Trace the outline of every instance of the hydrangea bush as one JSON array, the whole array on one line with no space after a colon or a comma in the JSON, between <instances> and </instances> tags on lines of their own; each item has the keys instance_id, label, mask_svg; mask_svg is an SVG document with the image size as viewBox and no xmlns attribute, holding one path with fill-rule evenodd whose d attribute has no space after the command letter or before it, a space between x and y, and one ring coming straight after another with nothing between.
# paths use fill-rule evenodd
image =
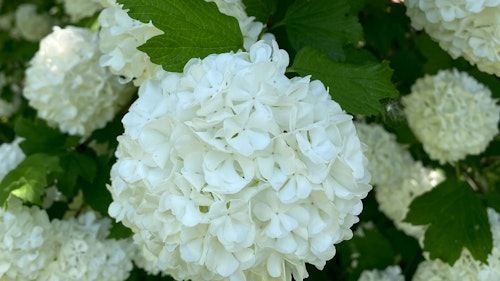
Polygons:
<instances>
[{"instance_id":1,"label":"hydrangea bush","mask_svg":"<svg viewBox=\"0 0 500 281\"><path fill-rule=\"evenodd\" d=\"M42 0L0 1L0 251L0 281L8 280L249 280L467 280L500 281L499 249L500 179L500 112L499 47L500 0L413 0L397 1L329 0L289 1L267 0Z\"/></svg>"}]
</instances>

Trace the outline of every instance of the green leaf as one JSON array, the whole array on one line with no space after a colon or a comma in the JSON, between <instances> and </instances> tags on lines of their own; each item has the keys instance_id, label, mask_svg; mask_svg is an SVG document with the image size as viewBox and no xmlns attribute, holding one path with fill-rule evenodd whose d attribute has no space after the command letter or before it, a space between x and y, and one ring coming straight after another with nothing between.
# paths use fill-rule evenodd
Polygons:
<instances>
[{"instance_id":1,"label":"green leaf","mask_svg":"<svg viewBox=\"0 0 500 281\"><path fill-rule=\"evenodd\" d=\"M41 199L48 185L47 178L52 173L61 171L61 167L59 165L59 158L55 156L51 156L46 154L37 153L29 156L14 169L8 173L0 183L0 205L3 205L8 198L12 194L28 202L36 204L41 204Z\"/></svg>"},{"instance_id":2,"label":"green leaf","mask_svg":"<svg viewBox=\"0 0 500 281\"><path fill-rule=\"evenodd\" d=\"M76 190L77 182L79 178L84 181L89 183L93 181L96 175L97 171L95 160L91 157L87 155L73 151L73 152L63 155L60 159L61 166L64 167L64 171L57 175L57 180L58 190L68 198L72 198L76 194Z\"/></svg>"},{"instance_id":3,"label":"green leaf","mask_svg":"<svg viewBox=\"0 0 500 281\"><path fill-rule=\"evenodd\" d=\"M362 28L358 21L357 16L350 14L350 7L347 0L300 0L294 2L288 9L285 16L284 23L291 43L294 49L298 51L304 47L310 46L322 51L332 58L343 58L343 53L342 47L347 44L356 43L362 39Z\"/></svg>"},{"instance_id":4,"label":"green leaf","mask_svg":"<svg viewBox=\"0 0 500 281\"><path fill-rule=\"evenodd\" d=\"M15 123L14 128L16 135L25 139L20 145L25 154L40 153L55 153L63 150L69 136L63 134L56 129L49 127L44 120L37 118L33 120L26 118L18 118Z\"/></svg>"},{"instance_id":5,"label":"green leaf","mask_svg":"<svg viewBox=\"0 0 500 281\"><path fill-rule=\"evenodd\" d=\"M158 1L136 0L119 0L125 9L129 9L128 13L131 17L144 22L152 21L155 26L165 33L154 37L138 48L138 49L148 54L152 62L162 65L165 70L181 72L186 62L192 58L203 58L210 54L236 51L243 47L243 38L237 20L233 17L220 13L216 4L198 0L180 0Z\"/></svg>"},{"instance_id":6,"label":"green leaf","mask_svg":"<svg viewBox=\"0 0 500 281\"><path fill-rule=\"evenodd\" d=\"M445 181L430 191L414 199L411 205L405 221L409 222L416 225L428 225L425 235L424 244L424 250L430 252L430 258L434 259L438 258L452 265L459 258L463 248L467 248L475 259L485 263L487 262L487 258L493 247L491 231L486 210L481 201L467 183L457 180L451 179Z\"/></svg>"},{"instance_id":7,"label":"green leaf","mask_svg":"<svg viewBox=\"0 0 500 281\"><path fill-rule=\"evenodd\" d=\"M311 74L313 79L318 79L328 86L331 95L334 100L339 103L344 110L353 114L375 115L384 111L383 107L379 101L386 98L392 98L397 97L398 93L391 81L392 71L385 60L382 64L373 63L369 63L362 65L358 65L334 62L321 52L307 46L298 53L289 71L296 72L303 76Z\"/></svg>"},{"instance_id":8,"label":"green leaf","mask_svg":"<svg viewBox=\"0 0 500 281\"><path fill-rule=\"evenodd\" d=\"M277 0L242 0L245 7L245 10L248 16L253 16L257 19L254 20L264 23L267 23L271 15L275 13L277 6Z\"/></svg>"},{"instance_id":9,"label":"green leaf","mask_svg":"<svg viewBox=\"0 0 500 281\"><path fill-rule=\"evenodd\" d=\"M109 180L109 175L111 168L111 164L109 160L106 156L101 156L96 159L97 171L95 178L95 181L90 184L83 184L80 186L82 190L85 201L92 209L101 213L102 214L107 214L108 206L111 204L112 200L111 194L108 190L106 186Z\"/></svg>"},{"instance_id":10,"label":"green leaf","mask_svg":"<svg viewBox=\"0 0 500 281\"><path fill-rule=\"evenodd\" d=\"M110 232L107 238L110 239L124 239L130 237L132 234L132 230L126 227L120 222L113 221L112 224L112 228L111 226Z\"/></svg>"}]
</instances>

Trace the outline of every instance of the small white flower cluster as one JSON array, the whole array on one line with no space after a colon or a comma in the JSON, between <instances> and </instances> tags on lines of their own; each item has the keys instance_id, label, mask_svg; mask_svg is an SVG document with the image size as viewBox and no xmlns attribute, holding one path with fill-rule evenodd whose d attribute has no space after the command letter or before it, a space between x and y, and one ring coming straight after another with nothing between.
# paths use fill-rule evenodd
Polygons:
<instances>
[{"instance_id":1,"label":"small white flower cluster","mask_svg":"<svg viewBox=\"0 0 500 281\"><path fill-rule=\"evenodd\" d=\"M401 268L398 266L390 266L383 270L372 269L374 270L366 270L362 272L358 280L359 281L403 281L405 280L404 276L401 271Z\"/></svg>"},{"instance_id":2,"label":"small white flower cluster","mask_svg":"<svg viewBox=\"0 0 500 281\"><path fill-rule=\"evenodd\" d=\"M368 160L368 165L371 176L371 184L379 186L386 186L392 188L397 188L406 177L407 171L414 161L408 150L398 143L396 141L395 135L391 134L384 129L384 127L378 124L369 124L358 122L355 123L360 140L368 146L365 153Z\"/></svg>"},{"instance_id":3,"label":"small white flower cluster","mask_svg":"<svg viewBox=\"0 0 500 281\"><path fill-rule=\"evenodd\" d=\"M26 157L24 153L19 146L19 143L24 139L20 138L16 138L13 142L9 143L4 143L0 145L0 183L6 175L12 170L18 166Z\"/></svg>"},{"instance_id":4,"label":"small white flower cluster","mask_svg":"<svg viewBox=\"0 0 500 281\"><path fill-rule=\"evenodd\" d=\"M362 209L362 200L371 189L367 164L351 116L343 112L339 105L333 101L322 83L306 77L287 78L284 73L289 61L288 54L274 42L270 45L260 40L252 46L249 52L227 53L189 60L182 73L159 73L155 79L145 81L139 88L139 96L123 119L125 133L118 138L117 162L112 166L110 191L114 199L108 210L111 215L132 229L135 241L144 251L145 258L161 270L179 280L290 280L292 273L296 281L307 277L305 261L320 268L335 255L335 244L352 237L351 229Z\"/></svg>"},{"instance_id":5,"label":"small white flower cluster","mask_svg":"<svg viewBox=\"0 0 500 281\"><path fill-rule=\"evenodd\" d=\"M126 11L122 9L121 5L116 4L105 9L99 14L100 34L100 49L104 53L100 60L102 66L110 67L111 72L122 77L122 82L125 83L133 80L134 85L139 86L144 80L149 78L162 69L161 66L152 63L148 55L136 49L149 39L164 32L157 28L151 22L146 23L130 18ZM243 4L241 0L205 0L208 2L215 2L221 13L234 17L237 19L244 38L244 47L248 48L255 43L263 28L263 24L254 21L254 17L248 17L245 12Z\"/></svg>"},{"instance_id":6,"label":"small white flower cluster","mask_svg":"<svg viewBox=\"0 0 500 281\"><path fill-rule=\"evenodd\" d=\"M454 58L462 56L470 62L476 65L482 71L500 76L500 0L406 0L404 2L407 8L407 14L411 19L413 27L419 30L423 29L447 51Z\"/></svg>"},{"instance_id":7,"label":"small white flower cluster","mask_svg":"<svg viewBox=\"0 0 500 281\"><path fill-rule=\"evenodd\" d=\"M22 205L20 200L13 198L9 201L7 210L0 209L0 272L0 280L11 281L46 280L63 281L87 281L100 280L119 281L127 279L132 268L131 255L133 248L129 241L121 240L105 239L111 222L105 219L97 220L92 212L81 215L78 219L50 221L45 211L34 206L30 208Z\"/></svg>"},{"instance_id":8,"label":"small white flower cluster","mask_svg":"<svg viewBox=\"0 0 500 281\"><path fill-rule=\"evenodd\" d=\"M434 260L426 260L420 263L414 276L412 281L441 281L456 280L479 281L487 281L500 280L500 215L492 209L488 209L488 215L492 233L493 235L493 249L490 255L488 255L487 264L482 263L478 261L472 256L468 250L463 250L460 257L452 266L438 259Z\"/></svg>"},{"instance_id":9,"label":"small white flower cluster","mask_svg":"<svg viewBox=\"0 0 500 281\"><path fill-rule=\"evenodd\" d=\"M491 98L491 91L486 87L464 72L455 70L442 70L433 76L428 75L417 80L411 89L411 94L402 98L409 126L420 141L431 159L438 160L442 164L447 162L452 163L465 158L468 155L477 155L484 151L489 143L499 131L497 125L500 118L500 106L496 104L497 101Z\"/></svg>"},{"instance_id":10,"label":"small white flower cluster","mask_svg":"<svg viewBox=\"0 0 500 281\"><path fill-rule=\"evenodd\" d=\"M443 174L439 171L430 169L423 167L420 162L416 162L407 168L406 177L398 186L377 186L375 189L375 197L379 205L379 209L388 217L393 221L396 227L404 232L408 235L418 239L422 238L426 228L425 226L415 225L403 221L407 214L411 203L415 198L432 189L445 179Z\"/></svg>"},{"instance_id":11,"label":"small white flower cluster","mask_svg":"<svg viewBox=\"0 0 500 281\"><path fill-rule=\"evenodd\" d=\"M117 111L130 99L132 93L131 89L119 83L116 77L107 70L99 65L99 58L101 54L98 49L98 35L88 29L70 26L63 29L55 26L52 33L41 40L39 49L30 63L29 67L26 71L26 84L24 90L24 96L29 100L29 104L36 109L39 117L46 120L51 125L56 126L63 132L73 135L88 136L96 129L104 127L106 123L112 119Z\"/></svg>"},{"instance_id":12,"label":"small white flower cluster","mask_svg":"<svg viewBox=\"0 0 500 281\"><path fill-rule=\"evenodd\" d=\"M51 17L46 13L41 14L37 13L37 5L25 3L18 6L16 11L14 15L15 23L15 29L19 36L27 41L36 42L40 40L50 32L53 23Z\"/></svg>"},{"instance_id":13,"label":"small white flower cluster","mask_svg":"<svg viewBox=\"0 0 500 281\"><path fill-rule=\"evenodd\" d=\"M418 238L422 237L425 228L421 226L415 226L409 223L402 222L409 210L409 206L413 199L431 189L444 179L441 173L422 167L421 162L415 162L408 151L400 144L396 140L395 136L387 131L379 124L368 124L357 122L356 126L361 141L367 145L365 154L369 162L369 170L372 177L372 184L376 185L375 189L375 197L379 205L379 209L394 222L395 226L407 234Z\"/></svg>"},{"instance_id":14,"label":"small white flower cluster","mask_svg":"<svg viewBox=\"0 0 500 281\"><path fill-rule=\"evenodd\" d=\"M58 0L58 2L63 4L64 8L66 14L70 16L71 21L75 23L85 18L92 16L98 12L104 9L104 8L112 6L115 2L114 0Z\"/></svg>"}]
</instances>

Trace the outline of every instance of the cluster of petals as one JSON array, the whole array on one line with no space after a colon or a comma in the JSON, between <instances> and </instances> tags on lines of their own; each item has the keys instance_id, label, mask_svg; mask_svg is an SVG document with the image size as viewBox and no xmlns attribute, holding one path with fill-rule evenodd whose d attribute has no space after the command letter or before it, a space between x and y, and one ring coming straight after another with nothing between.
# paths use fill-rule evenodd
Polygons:
<instances>
[{"instance_id":1,"label":"cluster of petals","mask_svg":"<svg viewBox=\"0 0 500 281\"><path fill-rule=\"evenodd\" d=\"M482 71L500 76L500 0L406 0L407 14L411 19L413 27L419 30L424 29L445 50L454 58L462 56L477 67Z\"/></svg>"},{"instance_id":2,"label":"cluster of petals","mask_svg":"<svg viewBox=\"0 0 500 281\"><path fill-rule=\"evenodd\" d=\"M137 47L141 46L149 39L164 32L157 28L151 22L145 23L131 18L120 4L115 4L103 10L99 15L100 33L100 48L103 54L100 60L102 66L110 67L112 73L121 76L124 83L133 80L134 85L139 86L144 80L153 76L157 71L161 70L161 66L151 62L149 56L145 53L138 50ZM244 40L244 46L248 48L255 43L263 28L263 24L258 22L254 21L254 17L250 17L246 14L242 0L205 0L208 2L215 2L221 13L237 18Z\"/></svg>"},{"instance_id":3,"label":"cluster of petals","mask_svg":"<svg viewBox=\"0 0 500 281\"><path fill-rule=\"evenodd\" d=\"M0 272L0 280L11 281L39 280L82 281L104 280L117 281L127 279L132 268L131 255L132 245L126 240L105 239L110 225L110 220L96 220L95 215L90 212L82 215L77 219L50 221L46 212L35 206L31 207L23 206L20 200L11 197L6 210L0 209Z\"/></svg>"},{"instance_id":4,"label":"cluster of petals","mask_svg":"<svg viewBox=\"0 0 500 281\"><path fill-rule=\"evenodd\" d=\"M24 153L19 146L19 143L24 139L20 138L16 138L13 142L0 144L0 159L3 161L0 161L0 183L6 175L12 170L18 166L26 157Z\"/></svg>"},{"instance_id":5,"label":"cluster of petals","mask_svg":"<svg viewBox=\"0 0 500 281\"><path fill-rule=\"evenodd\" d=\"M406 177L408 169L414 162L412 157L408 150L402 145L397 142L395 135L387 132L383 126L375 123L369 124L361 122L356 122L355 125L360 139L366 146L365 154L369 163L368 165L371 176L371 183L378 186L381 185L396 188Z\"/></svg>"},{"instance_id":6,"label":"cluster of petals","mask_svg":"<svg viewBox=\"0 0 500 281\"><path fill-rule=\"evenodd\" d=\"M70 26L63 28L54 27L53 32L41 40L39 50L32 59L26 73L26 80L23 94L28 100L30 105L36 109L39 117L46 120L50 125L56 126L63 132L73 135L88 136L96 129L104 127L107 122L111 120L119 109L128 102L132 92L126 86L119 83L117 77L99 65L99 58L101 54L98 48L98 35L88 29Z\"/></svg>"},{"instance_id":7,"label":"cluster of petals","mask_svg":"<svg viewBox=\"0 0 500 281\"><path fill-rule=\"evenodd\" d=\"M434 260L426 260L420 263L413 277L413 281L438 281L457 280L480 281L487 281L500 280L500 214L492 209L488 209L487 211L492 234L493 234L493 247L492 251L487 258L487 263L483 263L475 259L468 250L464 249L459 258L453 265L451 265L438 259Z\"/></svg>"},{"instance_id":8,"label":"cluster of petals","mask_svg":"<svg viewBox=\"0 0 500 281\"><path fill-rule=\"evenodd\" d=\"M404 275L402 274L401 269L399 266L395 265L396 266L389 266L386 268L382 270L376 269L368 270L364 270L361 274L358 280L359 281L382 281L380 280L387 281L404 281L405 279Z\"/></svg>"},{"instance_id":9,"label":"cluster of petals","mask_svg":"<svg viewBox=\"0 0 500 281\"><path fill-rule=\"evenodd\" d=\"M375 188L375 197L379 205L380 211L393 221L395 226L407 234L418 239L422 239L425 232L425 226L414 225L403 221L408 213L410 204L415 198L432 189L444 180L445 178L441 171L430 169L422 166L421 162L415 162L407 168L406 177L398 186L392 186L380 185Z\"/></svg>"},{"instance_id":10,"label":"cluster of petals","mask_svg":"<svg viewBox=\"0 0 500 281\"><path fill-rule=\"evenodd\" d=\"M163 272L181 280L291 280L292 273L296 281L307 277L305 262L320 268L335 255L335 244L352 237L351 226L358 221L357 215L362 211L362 200L371 189L367 164L353 121L330 96L321 81L310 81L310 77L287 78L284 73L289 61L288 54L274 43L270 44L260 41L250 47L249 52L226 53L190 60L182 73L159 72L153 79L146 80L139 88L139 96L122 120L126 132L118 138L117 162L112 166L110 191L113 198L108 214L132 229L135 243L143 249L145 258Z\"/></svg>"},{"instance_id":11,"label":"cluster of petals","mask_svg":"<svg viewBox=\"0 0 500 281\"><path fill-rule=\"evenodd\" d=\"M15 29L19 36L27 41L36 42L40 40L50 32L53 22L51 18L47 13L43 13L39 14L37 11L37 6L34 4L26 3L18 6L16 10L14 15L15 25Z\"/></svg>"},{"instance_id":12,"label":"cluster of petals","mask_svg":"<svg viewBox=\"0 0 500 281\"><path fill-rule=\"evenodd\" d=\"M431 159L437 160L442 164L447 162L452 163L465 158L468 155L476 155L482 153L498 132L497 124L500 119L500 106L496 104L496 100L491 98L491 91L466 73L454 70L441 70L435 75L428 75L417 80L411 89L411 94L402 98L408 123L413 132L422 144L424 149Z\"/></svg>"}]
</instances>

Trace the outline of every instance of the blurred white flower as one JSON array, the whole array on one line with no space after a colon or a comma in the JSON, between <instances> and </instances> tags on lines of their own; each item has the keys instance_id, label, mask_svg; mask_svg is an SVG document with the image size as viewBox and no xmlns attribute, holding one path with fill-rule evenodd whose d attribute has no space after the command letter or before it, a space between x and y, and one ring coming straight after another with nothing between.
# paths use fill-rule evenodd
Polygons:
<instances>
[{"instance_id":1,"label":"blurred white flower","mask_svg":"<svg viewBox=\"0 0 500 281\"><path fill-rule=\"evenodd\" d=\"M95 14L99 11L106 7L105 4L106 2L102 0L58 0L58 2L63 4L66 14L69 15L72 22L75 23L79 21L84 18L89 17Z\"/></svg>"},{"instance_id":2,"label":"blurred white flower","mask_svg":"<svg viewBox=\"0 0 500 281\"><path fill-rule=\"evenodd\" d=\"M15 20L15 28L19 33L22 38L29 41L36 42L40 40L50 32L52 25L52 20L49 15L45 13L41 14L37 13L37 5L25 3L18 6L14 16Z\"/></svg>"},{"instance_id":3,"label":"blurred white flower","mask_svg":"<svg viewBox=\"0 0 500 281\"><path fill-rule=\"evenodd\" d=\"M407 14L411 19L413 27L419 30L424 29L445 50L454 58L462 56L471 63L476 65L482 71L500 76L500 0L406 0L404 2L407 8Z\"/></svg>"},{"instance_id":4,"label":"blurred white flower","mask_svg":"<svg viewBox=\"0 0 500 281\"><path fill-rule=\"evenodd\" d=\"M432 189L445 179L443 174L439 171L426 168L422 166L420 162L416 162L412 165L407 167L406 178L397 185L380 185L375 188L375 197L379 205L379 209L388 217L393 221L396 227L404 232L408 235L422 240L426 228L425 226L413 225L403 221L407 214L411 203L415 198Z\"/></svg>"},{"instance_id":5,"label":"blurred white flower","mask_svg":"<svg viewBox=\"0 0 500 281\"><path fill-rule=\"evenodd\" d=\"M375 269L371 270L364 270L361 274L358 280L359 281L404 281L405 279L404 275L402 274L401 269L399 266L389 266L383 270L379 270Z\"/></svg>"},{"instance_id":6,"label":"blurred white flower","mask_svg":"<svg viewBox=\"0 0 500 281\"><path fill-rule=\"evenodd\" d=\"M412 93L402 98L409 126L420 141L431 159L438 160L442 164L447 162L452 163L465 158L468 155L476 155L482 153L498 132L497 124L500 118L500 106L496 104L497 100L491 99L491 91L486 87L464 72L443 70L432 76L427 75L417 80L411 89Z\"/></svg>"},{"instance_id":7,"label":"blurred white flower","mask_svg":"<svg viewBox=\"0 0 500 281\"><path fill-rule=\"evenodd\" d=\"M30 208L23 206L20 200L13 198L8 201L8 209L0 208L0 280L15 281L41 280L40 273L50 261L54 260L54 250L55 242L52 238L53 233L48 216L45 211L41 210L37 207ZM0 172L4 172L1 168Z\"/></svg>"},{"instance_id":8,"label":"blurred white flower","mask_svg":"<svg viewBox=\"0 0 500 281\"><path fill-rule=\"evenodd\" d=\"M19 143L24 139L20 138L16 138L13 142L9 143L4 143L0 145L0 159L3 161L0 161L0 183L6 175L12 170L18 166L26 157L24 153L19 146Z\"/></svg>"},{"instance_id":9,"label":"blurred white flower","mask_svg":"<svg viewBox=\"0 0 500 281\"><path fill-rule=\"evenodd\" d=\"M116 4L111 7L105 9L99 14L100 34L100 49L104 53L100 59L101 65L109 67L111 72L122 77L122 82L128 82L133 80L134 85L138 86L146 79L153 77L155 73L162 70L161 66L151 62L149 56L145 53L136 49L150 38L164 33L150 22L145 23L131 18L121 5ZM248 17L245 12L243 4L241 0L205 0L208 2L215 2L221 13L234 17L237 19L244 38L244 47L248 48L255 43L263 28L263 24L258 22L254 21L254 17Z\"/></svg>"},{"instance_id":10,"label":"blurred white flower","mask_svg":"<svg viewBox=\"0 0 500 281\"><path fill-rule=\"evenodd\" d=\"M88 136L96 129L104 127L106 123L112 119L117 111L131 98L131 89L117 82L117 78L100 65L98 61L101 54L98 49L98 39L97 34L83 28L69 26L63 29L55 26L52 33L40 41L40 48L31 61L29 67L26 71L26 84L24 90L24 96L29 100L29 104L36 109L39 117L46 120L51 125L56 126L63 132L73 135Z\"/></svg>"},{"instance_id":11,"label":"blurred white flower","mask_svg":"<svg viewBox=\"0 0 500 281\"><path fill-rule=\"evenodd\" d=\"M487 281L500 280L500 215L492 209L488 209L488 216L493 236L493 250L488 256L486 264L476 260L468 250L464 249L459 258L452 266L438 259L434 260L430 260L428 259L420 263L413 277L413 281L441 281L456 280L479 281Z\"/></svg>"},{"instance_id":12,"label":"blurred white flower","mask_svg":"<svg viewBox=\"0 0 500 281\"><path fill-rule=\"evenodd\" d=\"M139 88L139 96L123 119L125 133L118 138L117 161L112 168L110 189L114 200L109 209L109 214L133 230L135 243L143 249L144 257L162 271L178 279L207 280L262 280L267 279L290 280L292 274L297 281L307 277L306 262L321 268L335 255L335 244L352 237L351 228L362 209L362 200L370 189L367 165L351 116L343 112L339 105L331 99L323 84L308 77L287 78L284 73L289 61L287 52L279 50L275 41L270 45L261 40L252 46L249 52L227 53L189 60L182 73L158 73L155 79L146 80Z\"/></svg>"},{"instance_id":13,"label":"blurred white flower","mask_svg":"<svg viewBox=\"0 0 500 281\"><path fill-rule=\"evenodd\" d=\"M375 185L382 185L395 188L407 177L408 171L414 163L413 159L409 151L396 141L396 136L386 131L383 126L376 124L369 124L357 122L355 124L361 141L367 146L365 154L368 159L368 165L371 176L371 183Z\"/></svg>"}]
</instances>

